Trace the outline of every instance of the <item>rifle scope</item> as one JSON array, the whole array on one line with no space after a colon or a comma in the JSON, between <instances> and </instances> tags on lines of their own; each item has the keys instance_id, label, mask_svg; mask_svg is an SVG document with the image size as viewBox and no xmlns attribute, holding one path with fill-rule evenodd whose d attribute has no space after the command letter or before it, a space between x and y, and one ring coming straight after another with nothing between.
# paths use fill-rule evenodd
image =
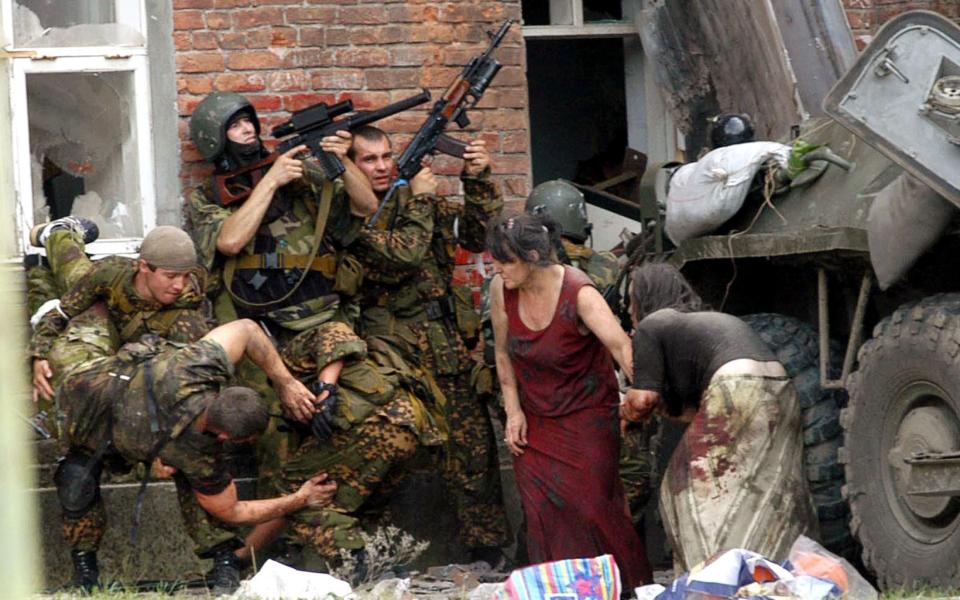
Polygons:
<instances>
[{"instance_id":1,"label":"rifle scope","mask_svg":"<svg viewBox=\"0 0 960 600\"><path fill-rule=\"evenodd\" d=\"M296 132L300 132L328 124L336 117L353 110L353 104L351 100L344 101L331 105L320 103L313 105L299 111L294 112L289 120L275 127L271 132L272 137L279 138Z\"/></svg>"}]
</instances>

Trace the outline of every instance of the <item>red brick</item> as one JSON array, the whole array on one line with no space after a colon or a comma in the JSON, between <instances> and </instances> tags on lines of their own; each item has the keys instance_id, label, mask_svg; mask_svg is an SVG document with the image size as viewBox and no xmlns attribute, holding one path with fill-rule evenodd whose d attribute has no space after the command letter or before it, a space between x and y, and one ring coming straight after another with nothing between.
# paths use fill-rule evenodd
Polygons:
<instances>
[{"instance_id":1,"label":"red brick","mask_svg":"<svg viewBox=\"0 0 960 600\"><path fill-rule=\"evenodd\" d=\"M200 31L192 34L192 45L194 49L201 50L208 50L217 49L219 46L216 34L210 31Z\"/></svg>"},{"instance_id":2,"label":"red brick","mask_svg":"<svg viewBox=\"0 0 960 600\"><path fill-rule=\"evenodd\" d=\"M529 149L529 132L510 131L502 134L500 144L500 151L505 152L526 153Z\"/></svg>"},{"instance_id":3,"label":"red brick","mask_svg":"<svg viewBox=\"0 0 960 600\"><path fill-rule=\"evenodd\" d=\"M496 111L489 111L485 113L484 125L487 129L500 131L515 130L527 130L527 120L525 111L517 110L508 110L505 109Z\"/></svg>"},{"instance_id":4,"label":"red brick","mask_svg":"<svg viewBox=\"0 0 960 600\"><path fill-rule=\"evenodd\" d=\"M224 58L222 54L218 52L183 52L176 55L177 70L180 72L218 72L224 70Z\"/></svg>"},{"instance_id":5,"label":"red brick","mask_svg":"<svg viewBox=\"0 0 960 600\"><path fill-rule=\"evenodd\" d=\"M231 22L230 13L228 12L216 11L218 12L210 12L206 13L205 17L207 28L212 29L229 29L231 26Z\"/></svg>"},{"instance_id":6,"label":"red brick","mask_svg":"<svg viewBox=\"0 0 960 600\"><path fill-rule=\"evenodd\" d=\"M188 142L181 144L180 150L181 160L188 162L194 162L203 160L203 156L192 142Z\"/></svg>"},{"instance_id":7,"label":"red brick","mask_svg":"<svg viewBox=\"0 0 960 600\"><path fill-rule=\"evenodd\" d=\"M324 69L312 73L312 85L314 89L327 89L336 90L359 89L363 88L364 78L364 72L358 69Z\"/></svg>"},{"instance_id":8,"label":"red brick","mask_svg":"<svg viewBox=\"0 0 960 600\"><path fill-rule=\"evenodd\" d=\"M423 88L447 88L462 71L462 68L448 67L430 67L432 68L422 70L420 84Z\"/></svg>"},{"instance_id":9,"label":"red brick","mask_svg":"<svg viewBox=\"0 0 960 600\"><path fill-rule=\"evenodd\" d=\"M277 71L267 75L267 86L273 91L280 91L303 90L308 89L309 77L302 71Z\"/></svg>"},{"instance_id":10,"label":"red brick","mask_svg":"<svg viewBox=\"0 0 960 600\"><path fill-rule=\"evenodd\" d=\"M336 99L330 94L305 93L303 94L294 94L283 97L283 109L289 112L294 112L318 103L332 104Z\"/></svg>"},{"instance_id":11,"label":"red brick","mask_svg":"<svg viewBox=\"0 0 960 600\"><path fill-rule=\"evenodd\" d=\"M502 45L494 51L494 56L501 64L506 65L517 66L522 65L525 57L524 49L519 47L506 47Z\"/></svg>"},{"instance_id":12,"label":"red brick","mask_svg":"<svg viewBox=\"0 0 960 600\"><path fill-rule=\"evenodd\" d=\"M214 0L174 0L173 5L174 10L189 9L210 9L214 7Z\"/></svg>"},{"instance_id":13,"label":"red brick","mask_svg":"<svg viewBox=\"0 0 960 600\"><path fill-rule=\"evenodd\" d=\"M499 107L500 103L498 90L494 89L487 89L481 99L476 106L479 109L495 109Z\"/></svg>"},{"instance_id":14,"label":"red brick","mask_svg":"<svg viewBox=\"0 0 960 600\"><path fill-rule=\"evenodd\" d=\"M302 5L302 0L255 0L256 5L296 5Z\"/></svg>"},{"instance_id":15,"label":"red brick","mask_svg":"<svg viewBox=\"0 0 960 600\"><path fill-rule=\"evenodd\" d=\"M192 49L192 35L188 32L174 32L173 37L174 47L176 51L182 51Z\"/></svg>"},{"instance_id":16,"label":"red brick","mask_svg":"<svg viewBox=\"0 0 960 600\"><path fill-rule=\"evenodd\" d=\"M471 2L458 2L445 5L439 14L439 20L446 22L473 22L485 20L482 9Z\"/></svg>"},{"instance_id":17,"label":"red brick","mask_svg":"<svg viewBox=\"0 0 960 600\"><path fill-rule=\"evenodd\" d=\"M194 96L180 95L177 100L179 115L192 115L193 111L203 98L200 96Z\"/></svg>"},{"instance_id":18,"label":"red brick","mask_svg":"<svg viewBox=\"0 0 960 600\"><path fill-rule=\"evenodd\" d=\"M498 103L501 108L526 108L528 105L528 94L526 88L515 87L504 89L500 88L496 78L492 86L497 88L496 90L498 99Z\"/></svg>"},{"instance_id":19,"label":"red brick","mask_svg":"<svg viewBox=\"0 0 960 600\"><path fill-rule=\"evenodd\" d=\"M338 66L357 67L365 67L386 66L389 61L389 55L387 51L381 48L356 48L354 49L344 49L336 51L334 57L334 64Z\"/></svg>"},{"instance_id":20,"label":"red brick","mask_svg":"<svg viewBox=\"0 0 960 600\"><path fill-rule=\"evenodd\" d=\"M404 4L402 5L390 6L386 7L385 13L387 22L394 23L422 23L426 21L438 21L439 8L432 5L416 5Z\"/></svg>"},{"instance_id":21,"label":"red brick","mask_svg":"<svg viewBox=\"0 0 960 600\"><path fill-rule=\"evenodd\" d=\"M530 183L528 178L524 177L509 177L507 178L503 178L503 186L508 194L515 197L524 198L530 194ZM514 209L514 212L520 212L524 209L520 206ZM529 172L529 165L526 171ZM520 203L516 203L515 206Z\"/></svg>"},{"instance_id":22,"label":"red brick","mask_svg":"<svg viewBox=\"0 0 960 600\"><path fill-rule=\"evenodd\" d=\"M388 68L386 69L370 69L366 71L366 76L367 88L373 90L394 89L400 87L413 87L417 85L419 81L419 69L409 68Z\"/></svg>"},{"instance_id":23,"label":"red brick","mask_svg":"<svg viewBox=\"0 0 960 600\"><path fill-rule=\"evenodd\" d=\"M180 91L195 95L206 95L213 91L213 79L209 76L184 76L178 78L178 89L180 81L183 81L184 86Z\"/></svg>"},{"instance_id":24,"label":"red brick","mask_svg":"<svg viewBox=\"0 0 960 600\"><path fill-rule=\"evenodd\" d=\"M273 112L280 110L282 106L282 100L280 96L273 94L269 94L267 95L248 95L247 98L251 103L259 114Z\"/></svg>"},{"instance_id":25,"label":"red brick","mask_svg":"<svg viewBox=\"0 0 960 600\"><path fill-rule=\"evenodd\" d=\"M420 128L425 119L425 114L413 111L406 111L378 122L378 126L389 132L399 132L414 133ZM395 140L394 143L401 147L405 145Z\"/></svg>"},{"instance_id":26,"label":"red brick","mask_svg":"<svg viewBox=\"0 0 960 600\"><path fill-rule=\"evenodd\" d=\"M292 28L273 28L268 32L271 34L270 45L274 47L290 47L297 46L298 35L296 29Z\"/></svg>"},{"instance_id":27,"label":"red brick","mask_svg":"<svg viewBox=\"0 0 960 600\"><path fill-rule=\"evenodd\" d=\"M293 24L298 23L315 23L330 24L335 22L336 8L330 7L305 7L301 8L289 8L285 10L286 14L287 23Z\"/></svg>"},{"instance_id":28,"label":"red brick","mask_svg":"<svg viewBox=\"0 0 960 600\"><path fill-rule=\"evenodd\" d=\"M363 6L340 7L338 14L337 23L345 25L374 25L386 23L386 12L377 7Z\"/></svg>"},{"instance_id":29,"label":"red brick","mask_svg":"<svg viewBox=\"0 0 960 600\"><path fill-rule=\"evenodd\" d=\"M257 8L246 10L239 10L233 13L233 24L235 29L244 30L263 26L284 24L284 19L282 10L274 7L268 8Z\"/></svg>"},{"instance_id":30,"label":"red brick","mask_svg":"<svg viewBox=\"0 0 960 600\"><path fill-rule=\"evenodd\" d=\"M263 76L258 74L248 74L224 73L217 76L214 81L214 86L217 90L244 93L266 90L266 86Z\"/></svg>"},{"instance_id":31,"label":"red brick","mask_svg":"<svg viewBox=\"0 0 960 600\"><path fill-rule=\"evenodd\" d=\"M347 94L343 94L341 99L351 99L356 110L369 110L378 109L390 103L390 97L388 93L384 92L351 92Z\"/></svg>"},{"instance_id":32,"label":"red brick","mask_svg":"<svg viewBox=\"0 0 960 600\"><path fill-rule=\"evenodd\" d=\"M174 13L173 18L174 30L189 30L204 29L206 26L204 20L204 16L203 12L194 10L182 10Z\"/></svg>"},{"instance_id":33,"label":"red brick","mask_svg":"<svg viewBox=\"0 0 960 600\"><path fill-rule=\"evenodd\" d=\"M352 5L357 4L357 0L307 0L307 4L336 5Z\"/></svg>"},{"instance_id":34,"label":"red brick","mask_svg":"<svg viewBox=\"0 0 960 600\"><path fill-rule=\"evenodd\" d=\"M498 156L491 164L493 172L504 174L512 174L528 172L530 163L527 155L523 154L510 154Z\"/></svg>"},{"instance_id":35,"label":"red brick","mask_svg":"<svg viewBox=\"0 0 960 600\"><path fill-rule=\"evenodd\" d=\"M455 39L459 41L455 34L455 30L454 25L429 22L411 26L408 30L407 42L418 42L436 44L445 44L453 42Z\"/></svg>"},{"instance_id":36,"label":"red brick","mask_svg":"<svg viewBox=\"0 0 960 600\"><path fill-rule=\"evenodd\" d=\"M526 86L526 77L522 68L514 66L504 66L498 73L494 81L495 85L507 87L516 86Z\"/></svg>"},{"instance_id":37,"label":"red brick","mask_svg":"<svg viewBox=\"0 0 960 600\"><path fill-rule=\"evenodd\" d=\"M409 28L408 26L394 25L388 25L377 29L377 35L380 44L393 44L407 41Z\"/></svg>"},{"instance_id":38,"label":"red brick","mask_svg":"<svg viewBox=\"0 0 960 600\"><path fill-rule=\"evenodd\" d=\"M433 45L424 45L420 46L402 46L394 48L390 50L390 64L393 66L426 66L438 64L441 50Z\"/></svg>"},{"instance_id":39,"label":"red brick","mask_svg":"<svg viewBox=\"0 0 960 600\"><path fill-rule=\"evenodd\" d=\"M246 34L241 32L225 32L219 34L220 47L223 49L242 49L246 47Z\"/></svg>"},{"instance_id":40,"label":"red brick","mask_svg":"<svg viewBox=\"0 0 960 600\"><path fill-rule=\"evenodd\" d=\"M271 47L274 34L278 29L275 28L262 28L246 32L245 47L249 49L263 49ZM294 29L293 33L295 41L296 33Z\"/></svg>"},{"instance_id":41,"label":"red brick","mask_svg":"<svg viewBox=\"0 0 960 600\"><path fill-rule=\"evenodd\" d=\"M286 53L282 62L283 68L304 68L326 66L330 66L333 53L329 50L314 48L297 50L291 50Z\"/></svg>"},{"instance_id":42,"label":"red brick","mask_svg":"<svg viewBox=\"0 0 960 600\"><path fill-rule=\"evenodd\" d=\"M252 5L252 0L215 0L215 8L231 8L246 7Z\"/></svg>"},{"instance_id":43,"label":"red brick","mask_svg":"<svg viewBox=\"0 0 960 600\"><path fill-rule=\"evenodd\" d=\"M281 58L274 53L267 51L253 51L251 52L237 52L228 55L227 61L227 65L230 69L241 70L274 69L281 65Z\"/></svg>"},{"instance_id":44,"label":"red brick","mask_svg":"<svg viewBox=\"0 0 960 600\"><path fill-rule=\"evenodd\" d=\"M329 35L329 29L318 27L308 27L299 29L299 47L321 47L327 45L335 45L328 41Z\"/></svg>"}]
</instances>

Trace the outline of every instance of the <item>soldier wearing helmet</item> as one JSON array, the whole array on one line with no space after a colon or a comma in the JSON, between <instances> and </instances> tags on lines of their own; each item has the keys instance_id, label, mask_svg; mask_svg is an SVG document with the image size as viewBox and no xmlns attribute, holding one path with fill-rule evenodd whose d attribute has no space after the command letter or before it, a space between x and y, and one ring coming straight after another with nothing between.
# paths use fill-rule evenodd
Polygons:
<instances>
[{"instance_id":1,"label":"soldier wearing helmet","mask_svg":"<svg viewBox=\"0 0 960 600\"><path fill-rule=\"evenodd\" d=\"M339 561L341 550L363 553L358 508L373 494L392 467L406 459L421 444L440 444L444 434L433 431L442 419L434 419L418 395L404 388L399 369L376 364L383 355L357 336L352 327L352 298L360 289L364 269L345 247L358 236L364 218L376 210L377 200L370 183L347 154L353 137L344 130L321 140L322 149L339 157L347 171L333 182L325 179L318 164L298 157L307 147L301 145L281 155L258 181L247 173L252 191L243 203L218 204L211 179L188 198L187 211L201 263L221 277L217 317L222 323L240 317L255 319L273 335L287 368L317 391L312 400L284 411L303 424L321 422L322 440L312 437L287 440L278 431L269 431L260 444L260 495L264 497L298 484L311 465L334 465L341 492L331 506L291 514L290 535L328 561ZM217 92L208 96L197 106L189 124L192 139L207 161L214 165L216 175L240 171L264 157L256 112L242 96ZM237 375L245 384L270 393L262 374L242 371Z\"/></svg>"},{"instance_id":2,"label":"soldier wearing helmet","mask_svg":"<svg viewBox=\"0 0 960 600\"><path fill-rule=\"evenodd\" d=\"M608 288L616 283L619 267L616 257L610 252L597 252L584 244L592 233L592 225L588 219L585 199L582 193L573 184L561 179L546 182L536 186L526 201L525 211L534 214L546 213L561 226L561 236L562 248L557 250L562 262L569 264L585 272L602 293Z\"/></svg>"}]
</instances>

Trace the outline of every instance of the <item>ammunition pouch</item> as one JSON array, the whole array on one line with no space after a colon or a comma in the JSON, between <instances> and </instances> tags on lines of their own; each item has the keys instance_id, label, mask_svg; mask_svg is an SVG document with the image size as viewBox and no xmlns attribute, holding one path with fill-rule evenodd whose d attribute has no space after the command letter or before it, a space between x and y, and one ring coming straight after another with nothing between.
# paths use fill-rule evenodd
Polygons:
<instances>
[{"instance_id":1,"label":"ammunition pouch","mask_svg":"<svg viewBox=\"0 0 960 600\"><path fill-rule=\"evenodd\" d=\"M452 285L451 290L451 295L457 328L465 345L469 349L473 349L479 340L481 321L473 301L473 292L469 287L462 285Z\"/></svg>"},{"instance_id":2,"label":"ammunition pouch","mask_svg":"<svg viewBox=\"0 0 960 600\"><path fill-rule=\"evenodd\" d=\"M86 513L100 498L100 487L99 482L102 470L102 460L97 457L71 451L61 460L53 477L62 509L69 517L79 517Z\"/></svg>"}]
</instances>

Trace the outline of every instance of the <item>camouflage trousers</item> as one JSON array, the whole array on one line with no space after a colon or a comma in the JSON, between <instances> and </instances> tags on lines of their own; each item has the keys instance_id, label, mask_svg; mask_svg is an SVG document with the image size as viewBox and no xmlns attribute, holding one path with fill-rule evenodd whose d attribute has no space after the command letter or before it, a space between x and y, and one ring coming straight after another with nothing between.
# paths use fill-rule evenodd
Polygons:
<instances>
[{"instance_id":1,"label":"camouflage trousers","mask_svg":"<svg viewBox=\"0 0 960 600\"><path fill-rule=\"evenodd\" d=\"M403 474L403 462L415 455L419 444L416 434L409 426L399 423L413 419L413 408L407 396L399 396L396 400L383 407L363 422L347 430L337 431L329 441L322 443L312 436L305 439L290 455L280 469L274 481L274 495L293 493L305 481L322 470L339 485L332 503L322 507L309 507L290 515L292 535L297 542L307 545L324 558L333 559L339 557L339 549L357 549L365 546L361 534L362 518L359 511L384 501L383 492Z\"/></svg>"},{"instance_id":2,"label":"camouflage trousers","mask_svg":"<svg viewBox=\"0 0 960 600\"><path fill-rule=\"evenodd\" d=\"M190 486L182 476L178 474L173 478L176 484L181 515L187 533L193 542L196 555L201 558L211 558L214 550L226 545L242 547L242 531L238 528L216 520L200 507ZM107 527L107 517L103 500L99 497L94 504L81 514L69 514L63 510L61 514L61 527L64 538L70 548L75 550L96 552Z\"/></svg>"},{"instance_id":3,"label":"camouflage trousers","mask_svg":"<svg viewBox=\"0 0 960 600\"><path fill-rule=\"evenodd\" d=\"M447 400L444 413L450 430L443 472L448 489L454 497L461 528L461 539L465 545L472 548L488 546L493 547L503 546L507 540L507 530L497 449L489 414L484 404L480 401L470 385L470 371L456 375L435 377Z\"/></svg>"},{"instance_id":4,"label":"camouflage trousers","mask_svg":"<svg viewBox=\"0 0 960 600\"><path fill-rule=\"evenodd\" d=\"M714 376L702 397L700 407L672 455L660 488L660 508L668 538L673 546L675 565L686 571L722 550L730 548L748 548L776 561L785 560L794 541L801 532L817 536L817 522L803 471L803 448L800 409L795 390L789 378L745 375Z\"/></svg>"},{"instance_id":5,"label":"camouflage trousers","mask_svg":"<svg viewBox=\"0 0 960 600\"><path fill-rule=\"evenodd\" d=\"M659 427L659 419L655 417L643 423L631 425L621 439L621 449L618 466L620 479L627 499L634 525L639 526L642 521L643 510L653 496L658 482L657 465L657 446L655 442Z\"/></svg>"},{"instance_id":6,"label":"camouflage trousers","mask_svg":"<svg viewBox=\"0 0 960 600\"><path fill-rule=\"evenodd\" d=\"M507 524L503 501L498 454L491 421L484 399L489 397L476 384L483 373L473 368L476 363L465 347L455 326L442 321L420 320L391 320L386 333L404 341L411 347L409 351L421 361L421 366L431 373L446 398L443 415L449 427L449 435L442 470L448 492L453 496L461 528L460 536L464 545L471 548L504 546L507 541ZM368 333L375 332L384 324L370 324Z\"/></svg>"}]
</instances>

